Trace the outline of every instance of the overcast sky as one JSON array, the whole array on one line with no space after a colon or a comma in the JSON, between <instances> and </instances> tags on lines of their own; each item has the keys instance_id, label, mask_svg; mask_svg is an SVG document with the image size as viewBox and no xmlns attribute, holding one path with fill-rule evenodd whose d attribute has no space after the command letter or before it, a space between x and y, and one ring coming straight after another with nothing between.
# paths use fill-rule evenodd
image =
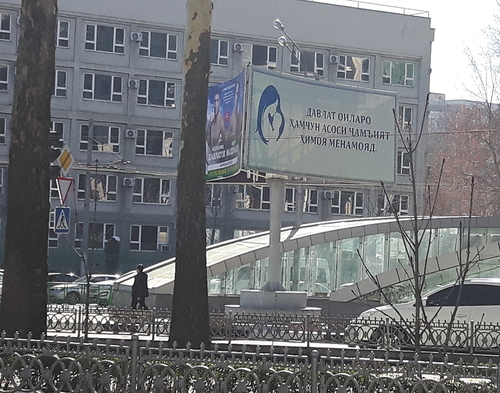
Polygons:
<instances>
[{"instance_id":1,"label":"overcast sky","mask_svg":"<svg viewBox=\"0 0 500 393\"><path fill-rule=\"evenodd\" d=\"M431 27L435 29L435 35L432 47L432 69L430 86L431 92L446 94L446 99L452 99L471 98L464 87L470 85L469 89L473 89L473 83L470 78L471 73L467 57L464 52L465 47L469 47L473 53L479 53L486 44L487 40L483 30L494 21L493 15L500 12L500 8L495 0L476 0L472 2L452 0L369 0L367 2L428 11L431 19Z\"/></svg>"}]
</instances>

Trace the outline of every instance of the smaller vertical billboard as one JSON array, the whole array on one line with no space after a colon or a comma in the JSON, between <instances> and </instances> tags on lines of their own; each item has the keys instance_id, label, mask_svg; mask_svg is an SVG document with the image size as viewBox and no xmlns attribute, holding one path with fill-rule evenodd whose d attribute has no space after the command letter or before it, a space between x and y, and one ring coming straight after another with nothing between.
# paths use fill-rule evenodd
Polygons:
<instances>
[{"instance_id":1,"label":"smaller vertical billboard","mask_svg":"<svg viewBox=\"0 0 500 393\"><path fill-rule=\"evenodd\" d=\"M207 180L229 177L238 173L241 168L241 148L243 121L244 91L245 83L245 72L242 72L240 75L226 82L209 87L208 94L206 137Z\"/></svg>"},{"instance_id":2,"label":"smaller vertical billboard","mask_svg":"<svg viewBox=\"0 0 500 393\"><path fill-rule=\"evenodd\" d=\"M258 69L251 68L249 84L248 126L245 147L244 168L259 171L300 176L307 176L375 182L384 181L392 183L395 179L395 124L393 112L396 104L396 93L378 91L331 84Z\"/></svg>"}]
</instances>

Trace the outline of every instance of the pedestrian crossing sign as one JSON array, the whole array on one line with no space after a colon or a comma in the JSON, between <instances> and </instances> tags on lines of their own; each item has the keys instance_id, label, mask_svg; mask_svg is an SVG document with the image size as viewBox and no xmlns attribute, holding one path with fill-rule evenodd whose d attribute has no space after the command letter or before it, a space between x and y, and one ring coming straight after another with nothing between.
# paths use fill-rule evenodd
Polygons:
<instances>
[{"instance_id":1,"label":"pedestrian crossing sign","mask_svg":"<svg viewBox=\"0 0 500 393\"><path fill-rule=\"evenodd\" d=\"M70 222L70 208L66 207L56 207L55 212L54 232L57 234L69 234Z\"/></svg>"}]
</instances>

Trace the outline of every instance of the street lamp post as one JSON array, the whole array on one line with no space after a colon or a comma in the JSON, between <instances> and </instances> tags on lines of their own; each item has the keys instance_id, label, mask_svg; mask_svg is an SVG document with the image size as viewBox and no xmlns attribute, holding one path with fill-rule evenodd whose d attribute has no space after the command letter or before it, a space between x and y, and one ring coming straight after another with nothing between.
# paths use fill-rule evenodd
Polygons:
<instances>
[{"instance_id":1,"label":"street lamp post","mask_svg":"<svg viewBox=\"0 0 500 393\"><path fill-rule=\"evenodd\" d=\"M273 21L273 27L278 30L282 31L283 35L278 38L277 41L280 46L285 47L289 50L292 55L297 61L299 64L299 70L301 70L305 73L307 73L307 68L305 64L300 59L304 57L302 51L298 45L289 34L285 31L285 27L279 18L278 18ZM293 45L290 48L289 42ZM296 54L299 53L299 56Z\"/></svg>"}]
</instances>

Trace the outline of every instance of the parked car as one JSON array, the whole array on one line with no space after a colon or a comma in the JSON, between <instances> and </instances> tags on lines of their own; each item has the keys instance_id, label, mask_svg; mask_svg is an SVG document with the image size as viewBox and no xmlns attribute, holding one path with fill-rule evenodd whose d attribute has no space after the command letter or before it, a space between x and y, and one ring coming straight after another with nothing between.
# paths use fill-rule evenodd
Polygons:
<instances>
[{"instance_id":1,"label":"parked car","mask_svg":"<svg viewBox=\"0 0 500 393\"><path fill-rule=\"evenodd\" d=\"M56 285L67 283L71 283L80 278L80 277L73 273L72 273L71 273L50 272L49 274L48 272L47 283L47 293L49 301L50 303L51 299L51 288Z\"/></svg>"},{"instance_id":2,"label":"parked car","mask_svg":"<svg viewBox=\"0 0 500 393\"><path fill-rule=\"evenodd\" d=\"M443 334L435 334L439 330L444 331L451 318L456 306L456 312L453 322L456 329L455 336L468 336L465 332L460 332L462 326L466 333L471 323L481 324L484 329L489 330L488 326L500 324L500 278L472 278L466 280L462 286L453 283L440 287L423 297L423 309L428 319L436 323L436 330L432 333L426 333L422 338L422 344L432 344L431 334L443 341ZM352 321L346 329L346 340L350 342L367 342L376 343L386 339L390 336L401 343L411 345L413 340L412 336L415 317L415 301L399 304L381 306L367 310L360 314L358 318ZM498 328L494 333L489 332L490 342L498 340L492 334L500 335ZM480 343L482 347L487 343Z\"/></svg>"},{"instance_id":3,"label":"parked car","mask_svg":"<svg viewBox=\"0 0 500 393\"><path fill-rule=\"evenodd\" d=\"M73 282L81 277L75 274L70 272L71 273L50 272L49 274L48 272L48 277L47 281L49 284L64 283Z\"/></svg>"},{"instance_id":4,"label":"parked car","mask_svg":"<svg viewBox=\"0 0 500 393\"><path fill-rule=\"evenodd\" d=\"M51 285L64 282L71 282L79 278L79 276L78 276L73 273L49 273L48 276L47 281L49 289ZM0 269L0 298L2 293L3 285L4 269Z\"/></svg>"},{"instance_id":5,"label":"parked car","mask_svg":"<svg viewBox=\"0 0 500 393\"><path fill-rule=\"evenodd\" d=\"M72 282L55 285L51 288L49 298L51 302L74 304L86 301L85 300L87 287L87 277L82 277ZM120 275L102 274L95 274L90 276L90 289L89 298L91 303L101 303L103 298L107 299L109 294L112 289L112 282L117 279Z\"/></svg>"}]
</instances>

